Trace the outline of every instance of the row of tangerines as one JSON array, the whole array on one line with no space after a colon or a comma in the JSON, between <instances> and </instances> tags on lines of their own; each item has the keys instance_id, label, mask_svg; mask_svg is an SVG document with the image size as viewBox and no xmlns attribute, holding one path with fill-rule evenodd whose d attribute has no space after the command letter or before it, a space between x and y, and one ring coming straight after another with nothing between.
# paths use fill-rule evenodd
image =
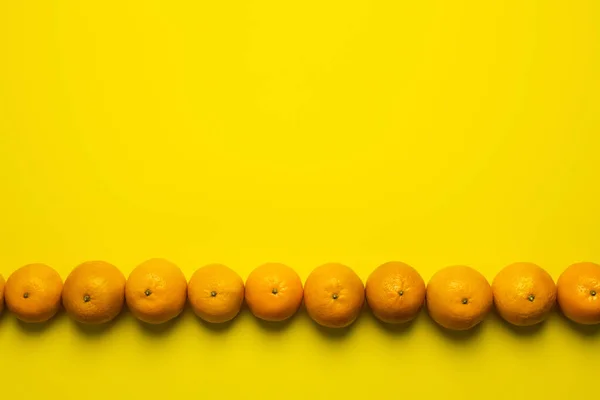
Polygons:
<instances>
[{"instance_id":1,"label":"row of tangerines","mask_svg":"<svg viewBox=\"0 0 600 400\"><path fill-rule=\"evenodd\" d=\"M335 263L325 264L312 271L303 286L299 275L288 266L275 263L264 264L250 273L245 284L238 274L226 266L215 264L197 269L188 283L180 268L165 259L151 259L134 268L128 279L113 265L100 261L87 262L76 267L64 282L55 270L43 264L31 264L18 269L5 281L0 274L0 313L5 305L22 321L30 323L46 322L56 314L62 304L70 316L81 323L98 324L109 322L119 314L126 302L133 315L146 323L159 324L179 316L188 300L197 315L204 320L213 323L222 323L233 319L239 312L244 299L252 313L258 318L269 321L283 321L293 316L299 308L303 299L309 316L323 326L337 328L347 327L355 321L366 299L375 316L386 323L404 323L413 319L425 303L431 317L444 328L459 330L470 329L482 321L494 304L502 317L510 323L521 326L537 324L545 319L557 300L564 314L573 321L584 324L600 324L600 265L592 263L578 263L567 268L555 284L551 276L543 269L533 263L515 263L501 270L490 285L484 276L472 268L464 266L447 267L434 274L427 286L415 269L401 262L384 263L372 272L365 286L357 274L347 266Z\"/></svg>"}]
</instances>

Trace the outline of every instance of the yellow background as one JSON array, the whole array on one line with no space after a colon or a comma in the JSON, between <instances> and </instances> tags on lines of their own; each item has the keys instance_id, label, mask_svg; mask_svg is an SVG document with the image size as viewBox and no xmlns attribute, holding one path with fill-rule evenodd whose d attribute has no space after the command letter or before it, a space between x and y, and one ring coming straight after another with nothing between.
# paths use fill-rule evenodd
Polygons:
<instances>
[{"instance_id":1,"label":"yellow background","mask_svg":"<svg viewBox=\"0 0 600 400\"><path fill-rule=\"evenodd\" d=\"M45 261L66 277L72 267L85 260L100 259L114 263L127 274L138 263L150 257L165 257L180 265L188 277L199 265L224 262L244 276L265 260L288 263L305 279L312 268L327 261L342 261L355 269L364 280L377 264L398 259L414 265L426 280L442 266L460 263L476 267L491 280L501 267L513 261L532 261L546 267L555 279L568 264L581 260L600 261L599 155L600 147L600 4L597 0L249 1L70 0L0 1L0 271L5 277L22 264ZM245 309L235 322L222 328L204 325L188 311L174 323L158 328L143 327L127 314L100 330L79 328L63 314L45 326L25 326L6 313L0 321L1 398L126 399L182 398L295 398L310 399L381 398L518 399L591 397L595 392L600 331L573 326L556 313L542 328L521 330L511 328L492 315L480 328L462 336L442 331L424 313L409 327L392 328L378 323L367 309L351 329L333 333L315 327L304 311L282 327L259 323Z\"/></svg>"}]
</instances>

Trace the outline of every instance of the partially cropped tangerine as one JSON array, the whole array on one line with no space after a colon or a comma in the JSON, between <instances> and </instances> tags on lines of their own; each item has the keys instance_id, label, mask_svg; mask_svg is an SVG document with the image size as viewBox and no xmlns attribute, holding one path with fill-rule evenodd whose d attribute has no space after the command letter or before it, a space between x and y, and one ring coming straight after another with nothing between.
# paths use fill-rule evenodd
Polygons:
<instances>
[{"instance_id":1,"label":"partially cropped tangerine","mask_svg":"<svg viewBox=\"0 0 600 400\"><path fill-rule=\"evenodd\" d=\"M0 313L1 315L4 309L4 295L5 281L2 275L0 273Z\"/></svg>"},{"instance_id":2,"label":"partially cropped tangerine","mask_svg":"<svg viewBox=\"0 0 600 400\"><path fill-rule=\"evenodd\" d=\"M90 261L77 266L66 279L63 291L63 305L70 317L78 322L88 324L100 324L109 322L118 316L123 308L125 300L125 291L126 279L122 272L113 265L103 261Z\"/></svg>"},{"instance_id":3,"label":"partially cropped tangerine","mask_svg":"<svg viewBox=\"0 0 600 400\"><path fill-rule=\"evenodd\" d=\"M187 297L187 281L181 269L171 262L164 259L155 258L143 262L132 271L127 280L125 290L125 296L128 307L132 314L141 321L151 324L160 324L176 318L184 309Z\"/></svg>"},{"instance_id":4,"label":"partially cropped tangerine","mask_svg":"<svg viewBox=\"0 0 600 400\"><path fill-rule=\"evenodd\" d=\"M589 262L582 262L571 265L562 273L557 282L557 298L560 307L565 316L574 322L587 325L597 324L600 323L600 265Z\"/></svg>"},{"instance_id":5,"label":"partially cropped tangerine","mask_svg":"<svg viewBox=\"0 0 600 400\"><path fill-rule=\"evenodd\" d=\"M328 263L314 269L306 280L304 298L307 311L310 317L320 325L331 328L341 328L349 326L357 319L365 300L365 291L363 283L359 276L351 269L343 264L335 263Z\"/></svg>"},{"instance_id":6,"label":"partially cropped tangerine","mask_svg":"<svg viewBox=\"0 0 600 400\"><path fill-rule=\"evenodd\" d=\"M244 283L241 277L234 271L228 267L220 264L211 264L198 269L192 276L188 284L188 299L196 315L207 322L216 323L223 323L231 320L237 316L240 311L244 298Z\"/></svg>"},{"instance_id":7,"label":"partially cropped tangerine","mask_svg":"<svg viewBox=\"0 0 600 400\"><path fill-rule=\"evenodd\" d=\"M401 262L388 262L380 266L373 271L367 280L365 289L367 302L376 317L382 321L388 323L405 323L415 318L422 307L425 299L426 289L425 283L420 275L413 267Z\"/></svg>"},{"instance_id":8,"label":"partially cropped tangerine","mask_svg":"<svg viewBox=\"0 0 600 400\"><path fill-rule=\"evenodd\" d=\"M480 323L491 310L493 302L492 290L489 283L483 275L474 269L466 266L451 266L443 269L434 274L428 283L426 299L428 311L433 320L444 328L455 330L468 330Z\"/></svg>"},{"instance_id":9,"label":"partially cropped tangerine","mask_svg":"<svg viewBox=\"0 0 600 400\"><path fill-rule=\"evenodd\" d=\"M278 263L267 263L258 267L251 272L246 281L245 292L245 298L251 312L258 318L268 321L283 321L293 316L297 311L301 304L303 296L303 289L301 280L297 273L291 268L285 265Z\"/></svg>"},{"instance_id":10,"label":"partially cropped tangerine","mask_svg":"<svg viewBox=\"0 0 600 400\"><path fill-rule=\"evenodd\" d=\"M7 308L21 321L29 323L40 323L48 321L59 311L60 307L63 284L61 277L54 269L44 264L30 264L20 268L11 274L6 282L4 294Z\"/></svg>"},{"instance_id":11,"label":"partially cropped tangerine","mask_svg":"<svg viewBox=\"0 0 600 400\"><path fill-rule=\"evenodd\" d=\"M525 262L518 262L510 265L501 270L493 280L492 289L495 306L500 316L508 322L517 326L528 326L537 324L545 320L554 306L557 292L556 286L550 274L536 264Z\"/></svg>"}]
</instances>

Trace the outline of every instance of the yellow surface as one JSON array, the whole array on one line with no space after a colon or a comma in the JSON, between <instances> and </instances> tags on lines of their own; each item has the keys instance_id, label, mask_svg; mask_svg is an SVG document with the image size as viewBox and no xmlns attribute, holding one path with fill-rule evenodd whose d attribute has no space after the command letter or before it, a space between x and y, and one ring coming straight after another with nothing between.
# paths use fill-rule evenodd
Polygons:
<instances>
[{"instance_id":1,"label":"yellow surface","mask_svg":"<svg viewBox=\"0 0 600 400\"><path fill-rule=\"evenodd\" d=\"M538 262L556 278L567 264L581 260L600 261L599 155L600 149L600 4L597 0L251 1L30 1L0 0L0 271L5 275L28 262L47 262L65 277L75 264L92 258L110 261L127 273L142 260L159 255L180 264L189 278L194 269L208 262L224 262L245 277L259 262L280 261L295 267L304 280L314 266L330 260L352 265L364 280L378 263L398 259L414 265L427 280L439 267L462 262L476 267L490 279L506 263L522 260ZM103 330L80 329L63 314L46 326L26 327L5 314L0 323L0 398L124 399L179 398L299 398L303 399L394 398L482 399L589 398L598 375L593 355L600 351L600 332L572 326L556 313L541 329L513 330L493 317L467 336L444 333L423 313L415 324L398 330L378 324L367 310L352 329L334 334L311 324L304 311L284 327L261 324L245 310L232 325L221 328L204 325L188 312L174 324L149 330L127 314Z\"/></svg>"}]
</instances>

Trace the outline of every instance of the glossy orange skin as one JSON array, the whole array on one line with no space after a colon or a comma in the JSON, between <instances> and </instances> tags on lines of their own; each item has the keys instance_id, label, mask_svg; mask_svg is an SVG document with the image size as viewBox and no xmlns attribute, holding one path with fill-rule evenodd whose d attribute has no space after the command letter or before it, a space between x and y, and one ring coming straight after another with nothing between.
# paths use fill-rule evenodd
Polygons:
<instances>
[{"instance_id":1,"label":"glossy orange skin","mask_svg":"<svg viewBox=\"0 0 600 400\"><path fill-rule=\"evenodd\" d=\"M556 285L550 275L542 268L532 263L519 262L509 265L500 271L493 280L492 287L495 306L500 316L508 322L517 326L530 326L540 323L545 320L555 305L557 293Z\"/></svg>"},{"instance_id":2,"label":"glossy orange skin","mask_svg":"<svg viewBox=\"0 0 600 400\"><path fill-rule=\"evenodd\" d=\"M29 323L41 323L47 321L56 315L60 308L62 289L63 291L63 283L59 274L52 268L44 264L30 264L20 268L11 274L6 282L4 292L5 300L7 308L21 321Z\"/></svg>"},{"instance_id":3,"label":"glossy orange skin","mask_svg":"<svg viewBox=\"0 0 600 400\"><path fill-rule=\"evenodd\" d=\"M363 283L359 276L351 269L343 264L335 263L329 263L318 267L312 271L306 281L304 299L308 314L314 321L323 326L331 328L343 328L349 326L357 319L365 300L365 291Z\"/></svg>"},{"instance_id":4,"label":"glossy orange skin","mask_svg":"<svg viewBox=\"0 0 600 400\"><path fill-rule=\"evenodd\" d=\"M226 266L219 264L211 264L198 269L192 276L188 284L188 299L196 315L207 322L216 323L222 323L227 322L235 318L240 311L244 298L244 283L241 277L234 271Z\"/></svg>"},{"instance_id":5,"label":"glossy orange skin","mask_svg":"<svg viewBox=\"0 0 600 400\"><path fill-rule=\"evenodd\" d=\"M169 321L180 315L184 308L187 298L187 281L181 269L174 264L164 259L155 258L143 262L132 271L126 283L125 296L128 307L132 314L141 321L151 324L161 324Z\"/></svg>"},{"instance_id":6,"label":"glossy orange skin","mask_svg":"<svg viewBox=\"0 0 600 400\"><path fill-rule=\"evenodd\" d=\"M302 283L297 273L291 268L285 265L277 263L268 263L260 266L251 272L246 281L245 290L245 298L251 312L258 318L268 321L283 321L293 316L297 311L302 303L303 293Z\"/></svg>"},{"instance_id":7,"label":"glossy orange skin","mask_svg":"<svg viewBox=\"0 0 600 400\"><path fill-rule=\"evenodd\" d=\"M118 316L122 310L125 302L125 291L126 279L122 272L114 266L104 261L90 261L77 266L66 279L63 291L63 305L69 316L78 322L86 324L101 324L109 322Z\"/></svg>"},{"instance_id":8,"label":"glossy orange skin","mask_svg":"<svg viewBox=\"0 0 600 400\"><path fill-rule=\"evenodd\" d=\"M425 282L417 271L407 264L400 262L389 262L383 264L373 271L367 280L366 287L366 300L372 311L375 316L382 321L388 323L405 323L415 318L421 309L424 303L426 294L426 289Z\"/></svg>"},{"instance_id":9,"label":"glossy orange skin","mask_svg":"<svg viewBox=\"0 0 600 400\"><path fill-rule=\"evenodd\" d=\"M445 328L453 330L468 330L480 323L491 310L493 302L493 297L490 284L483 275L474 269L466 266L451 266L443 269L434 274L428 283L426 301L429 314L436 323Z\"/></svg>"},{"instance_id":10,"label":"glossy orange skin","mask_svg":"<svg viewBox=\"0 0 600 400\"><path fill-rule=\"evenodd\" d=\"M589 262L582 262L571 265L562 273L557 282L557 295L558 303L565 316L574 322L587 325L591 325L600 323L600 265Z\"/></svg>"}]
</instances>

